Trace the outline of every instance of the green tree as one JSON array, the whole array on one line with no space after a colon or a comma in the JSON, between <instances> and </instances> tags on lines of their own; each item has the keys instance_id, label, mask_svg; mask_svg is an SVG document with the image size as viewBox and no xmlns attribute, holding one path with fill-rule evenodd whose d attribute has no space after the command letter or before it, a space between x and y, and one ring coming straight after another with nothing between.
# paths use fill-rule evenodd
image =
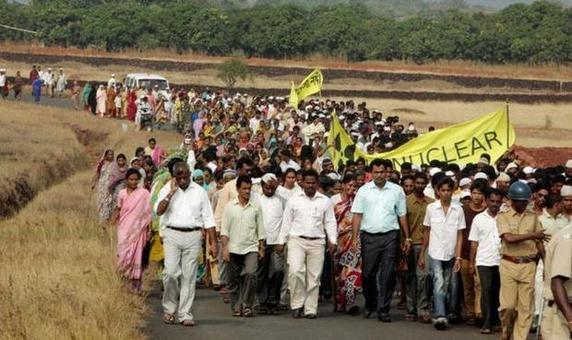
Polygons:
<instances>
[{"instance_id":1,"label":"green tree","mask_svg":"<svg viewBox=\"0 0 572 340\"><path fill-rule=\"evenodd\" d=\"M229 90L233 88L238 80L247 80L251 75L250 71L248 67L244 62L239 59L233 58L218 65L217 70L218 68L217 78L221 80Z\"/></svg>"}]
</instances>

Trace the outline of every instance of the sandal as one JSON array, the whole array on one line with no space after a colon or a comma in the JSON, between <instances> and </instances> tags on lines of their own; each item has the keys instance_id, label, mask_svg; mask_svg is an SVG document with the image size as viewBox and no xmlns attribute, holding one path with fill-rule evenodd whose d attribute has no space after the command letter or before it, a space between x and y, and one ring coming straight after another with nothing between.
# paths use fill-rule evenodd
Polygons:
<instances>
[{"instance_id":1,"label":"sandal","mask_svg":"<svg viewBox=\"0 0 572 340\"><path fill-rule=\"evenodd\" d=\"M242 315L245 317L250 317L254 316L254 314L251 308L244 308Z\"/></svg>"},{"instance_id":2,"label":"sandal","mask_svg":"<svg viewBox=\"0 0 572 340\"><path fill-rule=\"evenodd\" d=\"M181 321L181 323L182 325L188 327L193 327L195 324L194 320L188 319Z\"/></svg>"},{"instance_id":3,"label":"sandal","mask_svg":"<svg viewBox=\"0 0 572 340\"><path fill-rule=\"evenodd\" d=\"M243 315L241 311L234 311L232 314L233 317L242 317Z\"/></svg>"},{"instance_id":4,"label":"sandal","mask_svg":"<svg viewBox=\"0 0 572 340\"><path fill-rule=\"evenodd\" d=\"M168 313L164 314L163 319L164 323L167 324L171 325L175 323L175 316L172 314L166 314Z\"/></svg>"}]
</instances>

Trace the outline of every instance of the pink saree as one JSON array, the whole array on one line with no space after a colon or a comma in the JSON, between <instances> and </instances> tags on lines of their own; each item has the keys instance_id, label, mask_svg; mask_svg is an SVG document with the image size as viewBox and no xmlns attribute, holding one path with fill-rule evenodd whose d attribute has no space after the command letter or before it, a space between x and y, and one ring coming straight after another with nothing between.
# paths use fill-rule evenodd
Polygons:
<instances>
[{"instance_id":1,"label":"pink saree","mask_svg":"<svg viewBox=\"0 0 572 340\"><path fill-rule=\"evenodd\" d=\"M142 261L144 248L148 239L148 232L152 214L150 199L150 194L146 189L138 188L129 194L126 189L121 190L118 197L118 207L120 208L119 219L117 230L118 239L117 250L117 265L120 272L125 278L135 280L141 279L143 271Z\"/></svg>"}]
</instances>

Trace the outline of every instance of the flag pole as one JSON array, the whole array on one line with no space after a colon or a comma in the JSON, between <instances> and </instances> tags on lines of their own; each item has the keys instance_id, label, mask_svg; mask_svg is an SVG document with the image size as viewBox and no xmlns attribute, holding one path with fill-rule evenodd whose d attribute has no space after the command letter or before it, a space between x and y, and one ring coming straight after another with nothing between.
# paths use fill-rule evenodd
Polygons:
<instances>
[{"instance_id":1,"label":"flag pole","mask_svg":"<svg viewBox=\"0 0 572 340\"><path fill-rule=\"evenodd\" d=\"M506 108L506 129L507 147L507 151L509 147L510 138L509 133L510 135L510 128L509 103L508 97L505 102Z\"/></svg>"}]
</instances>

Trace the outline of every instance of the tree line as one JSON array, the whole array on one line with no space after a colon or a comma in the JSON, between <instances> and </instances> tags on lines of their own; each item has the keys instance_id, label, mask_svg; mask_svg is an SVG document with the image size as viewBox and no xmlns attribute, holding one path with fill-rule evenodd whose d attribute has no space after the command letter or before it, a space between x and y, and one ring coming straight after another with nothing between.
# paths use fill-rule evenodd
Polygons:
<instances>
[{"instance_id":1,"label":"tree line","mask_svg":"<svg viewBox=\"0 0 572 340\"><path fill-rule=\"evenodd\" d=\"M28 6L0 0L0 24L8 25L38 31L38 36L0 28L0 41L19 41L37 39L47 45L100 48L109 51L118 51L135 48L141 51L157 48L168 48L177 52L194 51L212 55L239 55L269 58L302 58L318 53L329 56L346 58L350 61L377 60L402 60L420 63L437 60L469 60L493 63L523 62L534 63L561 63L572 61L572 10L550 1L539 1L528 5L516 4L494 13L479 13L451 10L399 19L374 13L362 4L307 7L296 5L257 5L249 8L219 5L211 2L166 0L159 1L65 0L34 1Z\"/></svg>"}]
</instances>

